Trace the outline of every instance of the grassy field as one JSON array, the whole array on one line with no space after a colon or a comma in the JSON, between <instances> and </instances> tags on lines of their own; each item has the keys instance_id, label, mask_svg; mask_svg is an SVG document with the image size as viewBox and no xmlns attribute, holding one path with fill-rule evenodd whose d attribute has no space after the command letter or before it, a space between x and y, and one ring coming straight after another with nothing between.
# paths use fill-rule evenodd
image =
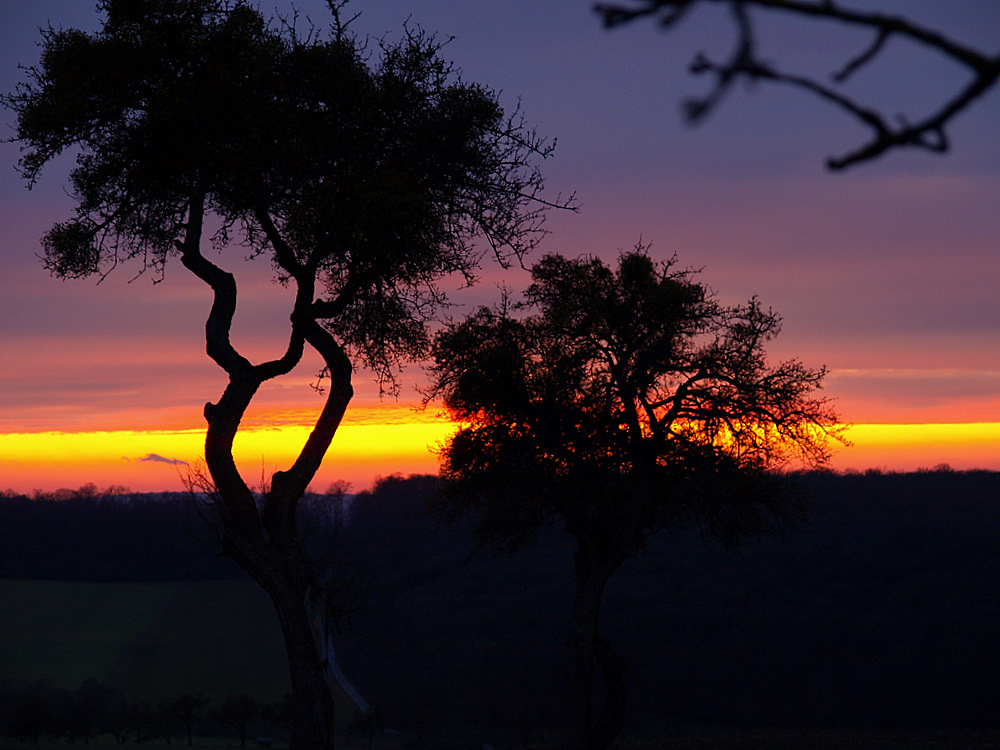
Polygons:
<instances>
[{"instance_id":1,"label":"grassy field","mask_svg":"<svg viewBox=\"0 0 1000 750\"><path fill-rule=\"evenodd\" d=\"M86 677L94 677L127 691L155 701L187 692L199 692L217 702L234 693L247 692L264 701L279 700L288 690L287 670L279 626L268 599L256 584L246 581L208 581L152 583L83 583L0 580L0 674L5 679L21 681L48 681L74 691Z\"/></svg>"},{"instance_id":2,"label":"grassy field","mask_svg":"<svg viewBox=\"0 0 1000 750\"><path fill-rule=\"evenodd\" d=\"M1000 747L1000 734L973 732L962 730L903 731L825 730L718 730L706 729L665 736L653 736L618 742L615 750L988 750Z\"/></svg>"},{"instance_id":3,"label":"grassy field","mask_svg":"<svg viewBox=\"0 0 1000 750\"><path fill-rule=\"evenodd\" d=\"M991 750L1000 747L1000 734L960 731L898 732L804 730L798 731L770 730L746 731L705 729L667 736L651 736L641 740L621 741L615 744L611 750ZM64 750L72 745L60 742L42 742L31 745L0 740L0 750ZM375 739L373 750L401 750L398 742ZM219 740L214 744L195 741L194 748L234 747L234 740ZM109 741L93 741L86 746L95 750L122 747ZM552 750L559 745L547 747L532 745L525 750ZM167 746L163 742L152 741L142 743L147 746ZM358 745L340 745L341 750L354 750Z\"/></svg>"},{"instance_id":4,"label":"grassy field","mask_svg":"<svg viewBox=\"0 0 1000 750\"><path fill-rule=\"evenodd\" d=\"M15 740L5 740L0 737L0 750L65 750L69 748L86 748L86 750L119 750L123 747L135 747L134 741L130 740L125 745L119 744L107 736L94 739L85 744L78 742L74 744L66 741L54 740L41 740L37 743L25 743ZM191 746L187 745L186 739L175 739L169 746L164 740L144 740L138 747L159 747L190 748L194 750L205 749L233 748L239 746L238 740L230 739L207 740L196 738ZM272 746L277 750L287 747L287 743L276 743ZM252 741L248 741L246 748L257 748L257 743ZM356 749L338 746L338 750L354 750Z\"/></svg>"},{"instance_id":5,"label":"grassy field","mask_svg":"<svg viewBox=\"0 0 1000 750\"><path fill-rule=\"evenodd\" d=\"M261 701L277 700L289 689L281 635L267 595L251 581L218 581L151 583L80 583L0 580L0 680L46 681L73 691L87 677L95 677L151 701L168 699L185 692L202 693L217 705L232 693L249 692ZM1000 733L960 731L892 732L844 731L744 731L693 728L652 732L624 738L614 746L619 750L977 750L1000 749ZM67 748L69 743L44 740L34 746L0 738L0 750ZM382 750L399 750L400 744L383 737L374 744ZM109 737L89 743L90 748L118 747ZM202 748L232 746L233 740L218 740L216 744L195 743ZM166 743L155 740L142 743L155 747ZM346 706L346 698L338 698L337 707ZM350 720L340 715L337 722Z\"/></svg>"}]
</instances>

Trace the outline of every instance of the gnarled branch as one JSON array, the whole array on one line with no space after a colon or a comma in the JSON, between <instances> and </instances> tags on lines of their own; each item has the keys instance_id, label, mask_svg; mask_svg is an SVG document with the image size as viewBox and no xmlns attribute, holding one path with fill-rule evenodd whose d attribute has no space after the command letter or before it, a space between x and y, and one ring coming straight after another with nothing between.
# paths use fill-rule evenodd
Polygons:
<instances>
[{"instance_id":1,"label":"gnarled branch","mask_svg":"<svg viewBox=\"0 0 1000 750\"><path fill-rule=\"evenodd\" d=\"M701 52L689 68L695 74L711 74L715 79L712 89L706 96L684 102L687 119L694 123L709 113L737 79L768 80L803 89L833 104L871 131L870 140L844 154L826 159L828 168L836 170L874 159L896 148L914 148L940 153L950 149L947 129L953 119L995 86L1000 76L1000 54L990 56L903 17L846 8L833 0L636 0L630 3L599 3L594 6L607 27L616 27L644 18L656 18L664 28L672 27L697 5L720 4L730 6L735 20L737 41L734 53L725 62L714 61ZM964 87L942 101L930 114L918 119L893 118L835 88L844 83L858 70L873 63L883 52L892 37L904 38L919 44L967 69L973 77ZM780 11L788 15L846 24L871 31L875 38L864 50L846 61L840 69L831 74L832 86L809 77L781 71L756 55L749 13L756 9Z\"/></svg>"}]
</instances>

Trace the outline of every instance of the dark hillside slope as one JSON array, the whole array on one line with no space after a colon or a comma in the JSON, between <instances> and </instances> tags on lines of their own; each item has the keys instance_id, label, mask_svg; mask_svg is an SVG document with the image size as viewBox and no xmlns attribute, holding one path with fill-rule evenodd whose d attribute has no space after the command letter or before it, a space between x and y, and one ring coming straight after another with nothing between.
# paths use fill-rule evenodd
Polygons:
<instances>
[{"instance_id":1,"label":"dark hillside slope","mask_svg":"<svg viewBox=\"0 0 1000 750\"><path fill-rule=\"evenodd\" d=\"M661 539L657 547L628 566L609 599L608 627L627 642L637 703L649 711L759 724L912 727L997 725L1000 717L1000 474L928 472L902 475L815 476L805 479L812 497L810 525L781 539L756 540L735 554L701 546L696 539ZM616 613L637 613L628 621Z\"/></svg>"},{"instance_id":2,"label":"dark hillside slope","mask_svg":"<svg viewBox=\"0 0 1000 750\"><path fill-rule=\"evenodd\" d=\"M810 523L780 538L755 539L733 553L705 543L694 530L662 535L612 580L604 611L604 631L628 660L631 694L630 717L635 726L679 722L773 726L891 727L998 726L1000 711L1000 474L983 472L924 472L912 474L814 475L799 478L811 498ZM556 723L569 607L571 547L557 529L542 535L536 546L509 557L471 551L469 529L437 529L425 510L436 479L390 479L353 504L347 542L376 581L367 607L352 620L356 633L344 633L338 650L342 666L369 702L381 708L387 726L427 733L464 728L494 739L518 737ZM131 581L197 580L242 576L235 566L216 554L200 518L189 516L179 497L45 501L0 496L0 578ZM311 544L322 546L323 524L311 524Z\"/></svg>"},{"instance_id":3,"label":"dark hillside slope","mask_svg":"<svg viewBox=\"0 0 1000 750\"><path fill-rule=\"evenodd\" d=\"M939 726L996 727L1000 715L1000 473L923 472L912 474L814 475L800 478L811 498L811 522L783 537L752 540L733 553L706 543L693 531L662 535L612 581L603 616L608 637L628 658L633 726L691 721L739 725L924 728ZM371 703L381 705L389 726L427 732L447 727L472 727L492 738L510 737L556 723L567 618L570 548L557 531L542 538L536 547L506 558L481 552L469 558L468 531L438 532L423 514L428 488L398 483L358 499L351 536L377 568L380 586L368 610L355 620L358 635L344 635L341 648L342 664Z\"/></svg>"}]
</instances>

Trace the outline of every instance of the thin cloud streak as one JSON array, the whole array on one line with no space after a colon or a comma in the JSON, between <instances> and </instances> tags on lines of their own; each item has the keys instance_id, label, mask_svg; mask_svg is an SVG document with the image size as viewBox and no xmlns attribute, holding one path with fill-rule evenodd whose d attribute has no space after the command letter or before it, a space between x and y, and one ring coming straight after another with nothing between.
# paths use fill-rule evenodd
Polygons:
<instances>
[{"instance_id":1,"label":"thin cloud streak","mask_svg":"<svg viewBox=\"0 0 1000 750\"><path fill-rule=\"evenodd\" d=\"M171 459L154 453L150 453L139 459L140 462L147 462L160 463L177 466L188 466L190 462L180 459Z\"/></svg>"}]
</instances>

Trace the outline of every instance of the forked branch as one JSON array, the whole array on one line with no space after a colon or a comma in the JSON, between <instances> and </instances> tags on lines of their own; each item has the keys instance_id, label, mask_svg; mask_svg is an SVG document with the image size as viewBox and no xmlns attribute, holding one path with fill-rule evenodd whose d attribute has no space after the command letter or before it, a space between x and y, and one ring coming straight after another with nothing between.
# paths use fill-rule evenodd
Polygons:
<instances>
[{"instance_id":1,"label":"forked branch","mask_svg":"<svg viewBox=\"0 0 1000 750\"><path fill-rule=\"evenodd\" d=\"M715 79L711 91L703 97L689 99L683 104L687 120L694 122L708 115L736 80L768 80L802 89L835 105L870 131L870 139L840 156L827 158L828 169L839 170L854 164L870 161L896 148L916 148L932 152L946 152L950 146L947 130L953 119L995 86L1000 76L1000 54L990 56L903 17L849 9L832 0L634 0L628 3L599 3L594 6L607 27L616 27L644 18L655 18L663 28L671 28L697 5L728 5L734 18L736 42L733 54L725 61L713 60L703 53L698 54L689 69L696 74L709 74ZM930 113L921 118L891 117L877 107L868 106L837 88L862 68L874 64L893 38L908 39L967 69L972 76L968 83L943 99ZM841 68L831 74L832 86L810 77L783 71L759 58L755 49L755 36L749 15L752 10L774 10L790 15L843 24L870 31L875 37L866 48L846 61Z\"/></svg>"}]
</instances>

